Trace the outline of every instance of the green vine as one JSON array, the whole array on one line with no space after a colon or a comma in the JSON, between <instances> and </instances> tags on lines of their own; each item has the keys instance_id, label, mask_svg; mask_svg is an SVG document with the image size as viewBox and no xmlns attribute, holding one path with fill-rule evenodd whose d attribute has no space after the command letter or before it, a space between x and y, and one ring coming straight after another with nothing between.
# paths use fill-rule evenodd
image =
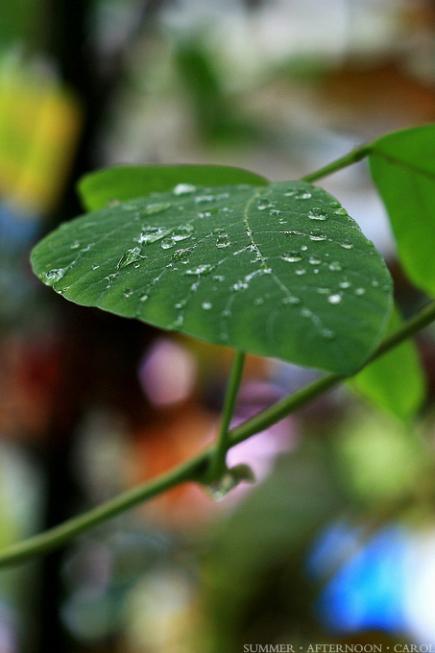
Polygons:
<instances>
[{"instance_id":1,"label":"green vine","mask_svg":"<svg viewBox=\"0 0 435 653\"><path fill-rule=\"evenodd\" d=\"M326 375L291 395L284 398L231 431L229 428L242 376L245 357L243 352L236 352L225 398L219 435L216 444L193 458L151 481L123 493L103 504L67 521L60 525L9 547L0 552L0 566L4 567L19 563L50 551L70 541L89 529L139 504L149 500L182 483L188 482L211 483L219 480L227 470L226 461L227 450L269 427L326 392L354 375L336 374ZM396 347L417 332L435 320L435 302L431 302L415 316L400 326L395 333L385 339L365 363L362 369ZM361 160L371 152L371 146L364 146L304 177L303 181L312 182Z\"/></svg>"}]
</instances>

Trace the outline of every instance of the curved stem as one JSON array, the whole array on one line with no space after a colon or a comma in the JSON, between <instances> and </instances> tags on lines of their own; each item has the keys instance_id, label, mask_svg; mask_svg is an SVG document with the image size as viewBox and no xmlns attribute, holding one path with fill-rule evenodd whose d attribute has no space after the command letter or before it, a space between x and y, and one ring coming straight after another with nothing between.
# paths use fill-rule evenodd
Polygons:
<instances>
[{"instance_id":1,"label":"curved stem","mask_svg":"<svg viewBox=\"0 0 435 653\"><path fill-rule=\"evenodd\" d=\"M345 155L309 174L302 177L301 180L311 183L351 165L365 158L370 152L372 148L371 144L366 144L354 149Z\"/></svg>"},{"instance_id":2,"label":"curved stem","mask_svg":"<svg viewBox=\"0 0 435 653\"><path fill-rule=\"evenodd\" d=\"M54 528L5 549L0 555L0 567L19 563L35 556L43 554L74 538L83 532L181 483L188 481L195 481L203 476L216 450L214 446L194 458L151 481L119 495L113 499ZM228 449L272 425L340 383L348 377L331 374L323 377L273 405L229 432ZM417 315L406 322L392 335L387 337L366 363L366 365L387 353L409 337L435 320L435 300L422 309Z\"/></svg>"},{"instance_id":3,"label":"curved stem","mask_svg":"<svg viewBox=\"0 0 435 653\"><path fill-rule=\"evenodd\" d=\"M226 455L230 445L229 428L233 414L236 400L242 377L245 360L245 353L240 351L236 351L229 378L222 413L222 419L219 434L213 455L207 475L207 481L212 482L220 478L226 467Z\"/></svg>"}]
</instances>

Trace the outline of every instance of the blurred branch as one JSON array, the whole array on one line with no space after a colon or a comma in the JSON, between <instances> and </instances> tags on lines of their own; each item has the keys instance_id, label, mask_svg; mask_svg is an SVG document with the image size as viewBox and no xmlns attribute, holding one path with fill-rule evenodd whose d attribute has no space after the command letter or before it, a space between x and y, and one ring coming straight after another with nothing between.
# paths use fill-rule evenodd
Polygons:
<instances>
[{"instance_id":1,"label":"blurred branch","mask_svg":"<svg viewBox=\"0 0 435 653\"><path fill-rule=\"evenodd\" d=\"M150 499L179 484L189 481L202 482L206 477L212 457L217 453L215 445L194 458L152 481L121 494L109 501L58 526L10 547L0 554L0 566L6 566L22 562L37 555L43 554L76 537L81 533L123 512L132 507ZM230 432L228 449L272 425L293 412L342 382L348 377L332 374L321 378L275 404ZM379 358L415 333L435 320L435 301L429 304L415 316L405 323L391 336L386 339L369 359L364 366Z\"/></svg>"}]
</instances>

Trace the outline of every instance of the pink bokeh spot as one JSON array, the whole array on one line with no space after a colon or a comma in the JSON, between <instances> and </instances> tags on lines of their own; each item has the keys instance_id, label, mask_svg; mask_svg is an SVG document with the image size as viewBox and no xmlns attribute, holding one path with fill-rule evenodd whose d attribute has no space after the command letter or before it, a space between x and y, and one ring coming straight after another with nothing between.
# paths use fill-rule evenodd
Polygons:
<instances>
[{"instance_id":1,"label":"pink bokeh spot","mask_svg":"<svg viewBox=\"0 0 435 653\"><path fill-rule=\"evenodd\" d=\"M228 494L223 503L228 506L243 499L257 484L265 479L273 469L276 459L281 455L289 452L295 447L298 439L297 423L293 417L287 417L265 430L234 447L227 453L227 462L229 467L241 464L247 464L252 470L256 479L254 484L242 482ZM242 390L239 398L237 414L231 425L232 429L256 414L269 405L278 400L281 396L279 389L266 383L255 382L247 384Z\"/></svg>"}]
</instances>

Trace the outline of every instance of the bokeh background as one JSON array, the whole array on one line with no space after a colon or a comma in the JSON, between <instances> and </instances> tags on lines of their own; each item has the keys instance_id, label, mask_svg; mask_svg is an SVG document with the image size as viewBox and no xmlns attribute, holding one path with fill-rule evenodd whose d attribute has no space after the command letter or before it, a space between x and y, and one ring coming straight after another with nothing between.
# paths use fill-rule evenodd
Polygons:
<instances>
[{"instance_id":1,"label":"bokeh background","mask_svg":"<svg viewBox=\"0 0 435 653\"><path fill-rule=\"evenodd\" d=\"M65 302L35 281L28 264L29 248L43 233L80 212L74 184L81 175L102 166L126 162L201 162L240 165L277 180L298 177L384 132L435 120L435 4L429 0L65 0L16 0L0 6L0 546L5 546L99 503L195 454L214 438L232 352ZM71 545L39 561L0 573L0 653L234 653L248 645L284 642L305 648L310 642L435 644L435 497L428 466L435 452L435 328L418 335L420 356L427 375L427 390L416 424L375 408L346 388L339 389L232 451L230 462L249 462L258 477L255 485L242 485L218 503L199 487L187 485L89 532ZM425 301L407 282L398 264L384 211L363 162L324 181L385 255L395 280L397 301L407 316ZM246 418L314 378L316 373L277 361L249 358L236 419Z\"/></svg>"}]
</instances>

